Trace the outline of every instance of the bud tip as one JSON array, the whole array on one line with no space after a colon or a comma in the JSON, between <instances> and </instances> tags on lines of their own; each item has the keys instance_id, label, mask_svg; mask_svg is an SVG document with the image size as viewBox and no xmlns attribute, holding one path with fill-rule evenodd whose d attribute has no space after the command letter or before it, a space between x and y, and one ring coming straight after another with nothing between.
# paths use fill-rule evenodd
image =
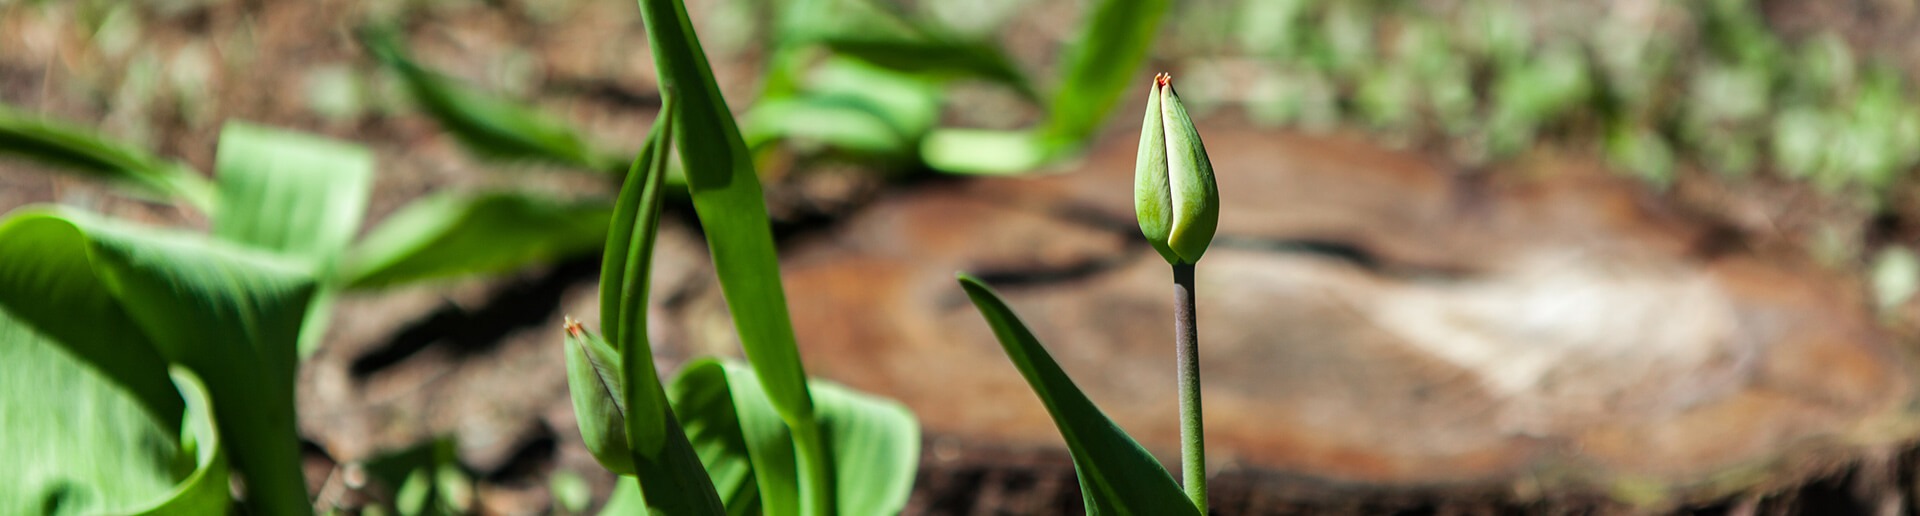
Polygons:
<instances>
[{"instance_id":1,"label":"bud tip","mask_svg":"<svg viewBox=\"0 0 1920 516\"><path fill-rule=\"evenodd\" d=\"M563 326L564 330L569 336L576 337L584 336L584 329L579 321L571 318L570 316L563 316Z\"/></svg>"}]
</instances>

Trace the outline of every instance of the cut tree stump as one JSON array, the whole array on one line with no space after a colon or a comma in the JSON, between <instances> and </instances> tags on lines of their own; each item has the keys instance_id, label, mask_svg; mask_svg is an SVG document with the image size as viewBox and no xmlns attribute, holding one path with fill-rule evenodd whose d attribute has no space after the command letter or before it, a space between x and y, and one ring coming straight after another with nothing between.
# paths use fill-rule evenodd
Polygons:
<instances>
[{"instance_id":1,"label":"cut tree stump","mask_svg":"<svg viewBox=\"0 0 1920 516\"><path fill-rule=\"evenodd\" d=\"M1533 159L1510 169L1464 172L1349 138L1301 136L1216 123L1202 128L1218 174L1223 206L1219 236L1197 271L1209 460L1218 467L1225 513L1470 508L1665 510L1711 502L1746 511L1839 474L1869 488L1863 507L1908 507L1912 479L1898 453L1914 434L1912 365L1903 344L1879 326L1858 279L1786 251L1762 253L1730 244L1723 224L1680 215L1642 185L1572 159ZM931 183L880 200L826 231L797 240L784 254L787 293L810 373L903 400L936 440L1038 450L1061 446L1053 425L952 278L966 270L996 285L1093 401L1171 465L1177 440L1169 269L1140 238L1132 217L1133 139L1119 132L1066 173L1030 178ZM697 353L737 350L716 289L705 287L670 314Z\"/></svg>"}]
</instances>

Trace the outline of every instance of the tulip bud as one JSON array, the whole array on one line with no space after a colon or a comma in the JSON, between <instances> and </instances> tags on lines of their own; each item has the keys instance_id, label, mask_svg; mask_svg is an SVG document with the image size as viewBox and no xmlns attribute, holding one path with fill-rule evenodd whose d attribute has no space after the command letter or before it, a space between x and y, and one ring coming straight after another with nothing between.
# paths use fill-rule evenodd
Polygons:
<instances>
[{"instance_id":1,"label":"tulip bud","mask_svg":"<svg viewBox=\"0 0 1920 516\"><path fill-rule=\"evenodd\" d=\"M1135 190L1136 214L1143 233L1153 247L1171 264L1191 264L1197 262L1210 243L1217 227L1218 215L1218 194L1211 165L1197 131L1172 86L1170 75L1156 75L1150 90L1137 161Z\"/></svg>"},{"instance_id":2,"label":"tulip bud","mask_svg":"<svg viewBox=\"0 0 1920 516\"><path fill-rule=\"evenodd\" d=\"M626 435L624 384L618 352L599 336L588 332L577 322L568 317L565 328L565 340L569 389L584 443L595 458L607 469L617 474L633 474L633 461Z\"/></svg>"}]
</instances>

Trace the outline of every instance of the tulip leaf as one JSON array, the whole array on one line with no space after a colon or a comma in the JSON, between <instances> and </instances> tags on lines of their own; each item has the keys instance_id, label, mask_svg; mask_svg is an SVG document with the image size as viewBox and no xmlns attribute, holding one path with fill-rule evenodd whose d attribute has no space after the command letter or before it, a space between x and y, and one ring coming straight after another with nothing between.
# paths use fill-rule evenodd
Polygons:
<instances>
[{"instance_id":1,"label":"tulip leaf","mask_svg":"<svg viewBox=\"0 0 1920 516\"><path fill-rule=\"evenodd\" d=\"M1089 514L1116 514L1195 515L1198 511L1164 466L1120 428L1084 395L1007 305L987 286L976 278L960 273L959 282L993 330L1003 349L1051 414L1071 453Z\"/></svg>"},{"instance_id":2,"label":"tulip leaf","mask_svg":"<svg viewBox=\"0 0 1920 516\"><path fill-rule=\"evenodd\" d=\"M398 36L389 29L368 29L361 32L361 41L376 58L396 74L423 109L468 148L479 155L502 160L539 161L612 173L619 171L624 159L611 159L595 152L574 129L528 106L477 90L424 67L411 60Z\"/></svg>"},{"instance_id":3,"label":"tulip leaf","mask_svg":"<svg viewBox=\"0 0 1920 516\"><path fill-rule=\"evenodd\" d=\"M726 476L715 474L730 513L759 513L745 509L763 507L766 514L797 514L800 510L793 436L778 419L751 368L709 359L689 363L675 379L670 389L677 413L684 416L683 424L710 472L728 472ZM920 429L910 412L897 403L860 393L826 381L810 381L833 460L839 515L896 514L904 509L918 463ZM719 482L719 478L740 479L739 483Z\"/></svg>"},{"instance_id":4,"label":"tulip leaf","mask_svg":"<svg viewBox=\"0 0 1920 516\"><path fill-rule=\"evenodd\" d=\"M655 370L646 322L652 252L658 229L668 159L679 111L676 102L669 97L649 138L627 173L607 233L601 280L601 314L609 333L605 344L579 324L570 321L566 330L569 349L569 380L581 423L583 437L608 469L632 471L648 511L669 514L722 514L725 508L676 418ZM609 456L626 447L627 462ZM608 360L611 353L617 353L617 361Z\"/></svg>"},{"instance_id":5,"label":"tulip leaf","mask_svg":"<svg viewBox=\"0 0 1920 516\"><path fill-rule=\"evenodd\" d=\"M177 482L178 457L184 452L175 434L146 410L140 397L84 361L76 359L50 337L34 331L29 326L0 309L0 421L5 421L6 432L0 434L0 459L9 464L8 482L0 482L0 514L84 514L126 511L167 495Z\"/></svg>"},{"instance_id":6,"label":"tulip leaf","mask_svg":"<svg viewBox=\"0 0 1920 516\"><path fill-rule=\"evenodd\" d=\"M191 370L174 365L170 370L173 380L185 396L187 411L184 418L185 428L181 429L182 459L192 459L194 466L192 472L165 498L144 509L132 512L137 516L157 516L187 514L218 514L227 512L231 503L229 495L230 482L224 449L212 415L211 398L204 383Z\"/></svg>"},{"instance_id":7,"label":"tulip leaf","mask_svg":"<svg viewBox=\"0 0 1920 516\"><path fill-rule=\"evenodd\" d=\"M246 476L251 509L259 513L298 514L310 512L301 471L293 405L296 341L315 288L311 269L307 263L218 240L126 224L75 212L30 210L15 214L0 224L0 242L33 241L36 247L0 246L0 277L9 279L0 295L0 303L34 329L93 323L62 318L60 305L34 310L13 310L28 303L66 303L79 313L114 313L98 305L115 302L122 319L116 325L131 323L132 331L124 346L127 353L154 353L162 359L147 363L147 369L163 369L169 361L189 368L206 382L217 427L237 468ZM63 346L85 357L90 345L61 339L61 333L48 333ZM38 253L62 257L63 266L48 266L53 261L21 259L21 255ZM58 275L39 282L17 282L43 274ZM149 351L133 349L144 344Z\"/></svg>"},{"instance_id":8,"label":"tulip leaf","mask_svg":"<svg viewBox=\"0 0 1920 516\"><path fill-rule=\"evenodd\" d=\"M199 173L184 165L160 158L135 147L111 141L86 131L53 121L37 118L0 106L0 154L14 154L130 186L147 193L177 196L204 210L211 209L214 202L214 189Z\"/></svg>"},{"instance_id":9,"label":"tulip leaf","mask_svg":"<svg viewBox=\"0 0 1920 516\"><path fill-rule=\"evenodd\" d=\"M1160 25L1172 2L1168 0L1101 0L1091 8L1079 34L1070 45L1063 63L1064 75L1053 97L1048 122L1042 133L1042 140L1077 145L1089 138L1097 131L1128 85L1137 84L1138 70L1149 56Z\"/></svg>"},{"instance_id":10,"label":"tulip leaf","mask_svg":"<svg viewBox=\"0 0 1920 516\"><path fill-rule=\"evenodd\" d=\"M322 289L310 305L299 346L300 357L311 354L319 345L331 315L335 268L359 228L370 196L374 164L373 156L365 147L311 135L242 123L228 123L221 131L215 166L219 205L212 223L214 236L310 263Z\"/></svg>"},{"instance_id":11,"label":"tulip leaf","mask_svg":"<svg viewBox=\"0 0 1920 516\"><path fill-rule=\"evenodd\" d=\"M342 280L349 289L371 289L472 274L496 274L547 261L590 253L603 244L611 209L602 201L564 201L522 192L440 193L411 203L376 226L350 253L343 264Z\"/></svg>"},{"instance_id":12,"label":"tulip leaf","mask_svg":"<svg viewBox=\"0 0 1920 516\"><path fill-rule=\"evenodd\" d=\"M828 512L833 507L831 477L786 304L766 206L751 157L707 63L682 2L675 0L640 0L641 13L663 89L678 97L682 107L673 122L694 208L705 231L721 288L747 357L760 379L766 384L770 402L798 437L803 491L814 513Z\"/></svg>"}]
</instances>

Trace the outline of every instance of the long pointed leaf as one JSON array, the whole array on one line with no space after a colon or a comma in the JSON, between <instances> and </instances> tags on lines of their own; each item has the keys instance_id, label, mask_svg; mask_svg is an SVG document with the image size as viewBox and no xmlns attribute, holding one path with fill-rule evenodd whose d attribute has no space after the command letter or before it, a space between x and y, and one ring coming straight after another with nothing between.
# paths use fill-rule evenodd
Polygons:
<instances>
[{"instance_id":1,"label":"long pointed leaf","mask_svg":"<svg viewBox=\"0 0 1920 516\"><path fill-rule=\"evenodd\" d=\"M985 283L961 273L957 279L991 327L1006 353L1045 405L1072 454L1089 514L1127 514L1164 515L1197 514L1197 510L1164 466L1129 436L1084 395L1007 305Z\"/></svg>"},{"instance_id":2,"label":"long pointed leaf","mask_svg":"<svg viewBox=\"0 0 1920 516\"><path fill-rule=\"evenodd\" d=\"M151 155L143 150L108 140L92 133L55 122L31 117L0 105L0 153L15 154L126 184L150 192L177 196L204 210L212 209L214 199L213 189L199 173L183 165Z\"/></svg>"},{"instance_id":3,"label":"long pointed leaf","mask_svg":"<svg viewBox=\"0 0 1920 516\"><path fill-rule=\"evenodd\" d=\"M681 115L674 119L681 155L696 210L706 234L721 287L749 361L764 384L775 409L798 436L803 491L809 499L808 512L821 515L832 511L834 490L831 477L786 304L764 199L749 153L709 67L681 1L674 0L640 0L640 8L663 88L680 97Z\"/></svg>"},{"instance_id":4,"label":"long pointed leaf","mask_svg":"<svg viewBox=\"0 0 1920 516\"><path fill-rule=\"evenodd\" d=\"M1090 10L1081 32L1071 45L1064 63L1064 76L1054 95L1052 108L1043 139L1077 145L1097 131L1128 85L1136 84L1137 71L1149 55L1161 21L1172 4L1170 0L1102 0Z\"/></svg>"},{"instance_id":5,"label":"long pointed leaf","mask_svg":"<svg viewBox=\"0 0 1920 516\"><path fill-rule=\"evenodd\" d=\"M612 210L604 201L567 201L540 197L521 192L441 193L413 202L380 223L352 249L342 265L341 279L348 289L375 289L467 275L503 273L531 265L592 252L603 244Z\"/></svg>"},{"instance_id":6,"label":"long pointed leaf","mask_svg":"<svg viewBox=\"0 0 1920 516\"><path fill-rule=\"evenodd\" d=\"M594 152L573 129L530 107L477 90L419 65L409 58L397 35L385 29L370 29L362 32L361 41L374 56L396 73L425 111L468 148L478 154L496 159L541 161L605 172L617 172L621 160L609 160Z\"/></svg>"},{"instance_id":7,"label":"long pointed leaf","mask_svg":"<svg viewBox=\"0 0 1920 516\"><path fill-rule=\"evenodd\" d=\"M655 370L646 329L646 320L652 252L658 227L669 152L675 128L670 121L678 117L677 103L668 99L649 140L632 165L615 206L601 282L603 318L614 333L611 348L618 351L620 360L617 371L600 365L598 389L613 396L612 404L625 410L623 430L636 480L649 511L667 514L724 514L725 509L698 457L680 427ZM570 340L592 337L582 328L574 324L566 329ZM606 381L609 371L618 381ZM582 382L574 381L572 387L580 390Z\"/></svg>"}]
</instances>

